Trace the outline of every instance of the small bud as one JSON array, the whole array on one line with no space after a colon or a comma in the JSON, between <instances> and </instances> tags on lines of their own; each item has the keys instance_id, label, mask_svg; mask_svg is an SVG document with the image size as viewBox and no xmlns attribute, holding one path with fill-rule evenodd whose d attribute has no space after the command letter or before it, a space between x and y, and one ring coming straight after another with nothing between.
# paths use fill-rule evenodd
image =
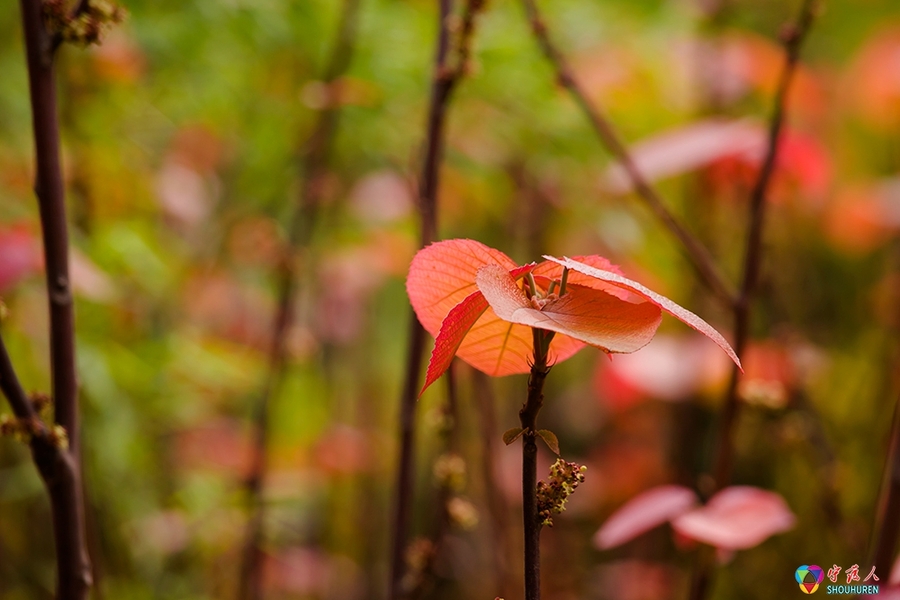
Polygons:
<instances>
[{"instance_id":1,"label":"small bud","mask_svg":"<svg viewBox=\"0 0 900 600\"><path fill-rule=\"evenodd\" d=\"M474 505L467 499L460 497L452 497L447 504L447 510L451 523L457 528L466 531L474 529L478 522L478 512Z\"/></svg>"},{"instance_id":2,"label":"small bud","mask_svg":"<svg viewBox=\"0 0 900 600\"><path fill-rule=\"evenodd\" d=\"M462 457L456 454L448 453L438 457L434 464L433 471L435 482L438 486L447 488L454 491L460 491L465 487L466 477L466 464Z\"/></svg>"}]
</instances>

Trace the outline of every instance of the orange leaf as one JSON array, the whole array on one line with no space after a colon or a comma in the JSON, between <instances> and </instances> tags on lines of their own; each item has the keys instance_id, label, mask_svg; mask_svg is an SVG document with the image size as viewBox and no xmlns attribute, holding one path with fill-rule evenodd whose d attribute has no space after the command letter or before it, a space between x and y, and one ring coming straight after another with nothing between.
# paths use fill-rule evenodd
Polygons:
<instances>
[{"instance_id":1,"label":"orange leaf","mask_svg":"<svg viewBox=\"0 0 900 600\"><path fill-rule=\"evenodd\" d=\"M497 376L528 372L530 368L529 360L533 353L531 328L503 321L488 307L468 330L452 325L442 339L441 330L444 321L456 307L477 291L475 280L478 269L486 265L498 265L508 270L513 279L533 269L533 265L519 267L503 253L472 240L456 239L435 243L419 251L412 262L407 280L407 290L412 306L424 328L438 339L432 359L438 366L429 365L429 373L426 377L427 387L443 372L440 368L444 363L445 347L457 345L456 356L488 375ZM550 345L550 360L559 363L568 358L584 346L576 340L557 336ZM458 319L464 313L471 317L472 313L461 310L453 316ZM449 338L451 333L462 336L461 341Z\"/></svg>"},{"instance_id":2,"label":"orange leaf","mask_svg":"<svg viewBox=\"0 0 900 600\"><path fill-rule=\"evenodd\" d=\"M652 338L661 320L661 314L658 306L650 302L634 304L615 297L603 291L577 285L569 285L567 293L563 297L548 298L542 308L535 308L506 270L494 265L488 265L479 269L476 280L479 288L496 314L502 319L515 323L561 333L609 352L626 353L633 352L647 344Z\"/></svg>"},{"instance_id":3,"label":"orange leaf","mask_svg":"<svg viewBox=\"0 0 900 600\"><path fill-rule=\"evenodd\" d=\"M578 272L595 278L643 297L664 311L680 320L696 330L702 333L719 345L738 367L742 369L740 361L731 346L718 331L698 316L665 297L652 291L636 282L616 273L600 269L566 257L560 259L549 256L543 256L548 260Z\"/></svg>"},{"instance_id":4,"label":"orange leaf","mask_svg":"<svg viewBox=\"0 0 900 600\"><path fill-rule=\"evenodd\" d=\"M475 277L480 267L490 264L500 265L508 270L517 267L516 263L503 253L474 240L455 239L434 243L419 251L412 260L406 284L408 294L414 310L423 327L433 336L437 337L444 319L454 307L476 290Z\"/></svg>"}]
</instances>

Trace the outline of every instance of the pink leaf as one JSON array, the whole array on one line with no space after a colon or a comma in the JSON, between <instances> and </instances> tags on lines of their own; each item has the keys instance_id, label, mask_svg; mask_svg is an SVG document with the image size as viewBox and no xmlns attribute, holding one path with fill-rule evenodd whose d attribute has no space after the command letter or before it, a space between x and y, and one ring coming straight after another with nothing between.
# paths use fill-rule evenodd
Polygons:
<instances>
[{"instance_id":1,"label":"pink leaf","mask_svg":"<svg viewBox=\"0 0 900 600\"><path fill-rule=\"evenodd\" d=\"M707 336L723 349L740 369L742 364L730 345L718 331L698 316L665 297L652 291L638 283L613 272L602 270L566 257L560 259L550 256L543 256L548 260L569 268L575 271L595 278L631 292L648 300L670 315L674 316L691 327Z\"/></svg>"},{"instance_id":2,"label":"pink leaf","mask_svg":"<svg viewBox=\"0 0 900 600\"><path fill-rule=\"evenodd\" d=\"M629 353L641 348L651 340L661 320L660 309L655 305L648 302L633 304L596 289L571 284L563 297L549 297L540 308L536 308L517 285L507 271L500 267L489 265L479 269L476 280L479 288L498 317L506 321L561 333L609 352Z\"/></svg>"},{"instance_id":3,"label":"pink leaf","mask_svg":"<svg viewBox=\"0 0 900 600\"><path fill-rule=\"evenodd\" d=\"M712 497L706 505L675 518L671 524L680 535L726 550L738 550L754 547L773 535L789 530L795 525L796 519L782 497L778 494L750 486L733 486L724 489Z\"/></svg>"},{"instance_id":4,"label":"pink leaf","mask_svg":"<svg viewBox=\"0 0 900 600\"><path fill-rule=\"evenodd\" d=\"M41 270L42 264L42 258L39 241L25 226L15 226L9 229L0 230L0 292L12 287L21 280Z\"/></svg>"},{"instance_id":5,"label":"pink leaf","mask_svg":"<svg viewBox=\"0 0 900 600\"><path fill-rule=\"evenodd\" d=\"M673 130L664 132L632 145L631 154L639 171L650 181L689 172L705 166L721 158L739 155L761 156L765 148L766 135L764 130L759 124L747 121L728 121L716 119L701 121ZM631 181L621 164L615 163L604 174L605 185L613 191L623 193L631 190Z\"/></svg>"},{"instance_id":6,"label":"pink leaf","mask_svg":"<svg viewBox=\"0 0 900 600\"><path fill-rule=\"evenodd\" d=\"M603 550L619 546L656 527L690 510L698 502L695 493L686 487L675 485L663 485L646 491L633 498L615 512L596 533L593 539L595 546Z\"/></svg>"}]
</instances>

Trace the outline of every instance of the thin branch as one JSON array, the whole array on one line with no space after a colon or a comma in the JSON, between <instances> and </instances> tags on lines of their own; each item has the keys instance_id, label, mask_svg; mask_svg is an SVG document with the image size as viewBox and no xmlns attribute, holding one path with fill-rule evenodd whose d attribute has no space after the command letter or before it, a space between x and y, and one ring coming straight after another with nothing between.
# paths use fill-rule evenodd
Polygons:
<instances>
[{"instance_id":1,"label":"thin branch","mask_svg":"<svg viewBox=\"0 0 900 600\"><path fill-rule=\"evenodd\" d=\"M298 250L307 246L311 241L322 198L322 180L327 171L330 151L339 120L339 106L333 97L320 113L302 154L301 165L304 181L288 229L288 243L284 247L277 278L277 306L272 325L266 381L255 407L251 470L246 482L246 491L250 514L245 535L238 587L238 599L257 600L262 597L262 556L260 548L264 535L265 508L262 495L267 468L267 451L269 435L271 398L277 394L284 378L287 362L287 340L293 320L293 309L297 283L297 275L294 258ZM360 0L345 0L335 45L324 75L325 83L331 91L338 80L348 69L352 60Z\"/></svg>"},{"instance_id":2,"label":"thin branch","mask_svg":"<svg viewBox=\"0 0 900 600\"><path fill-rule=\"evenodd\" d=\"M871 553L871 562L875 567L876 573L880 572L884 575L890 573L892 564L898 545L898 537L900 537L900 397L895 407L889 445L889 450L885 466L885 480L882 485L882 491L878 509L873 529L875 533Z\"/></svg>"},{"instance_id":3,"label":"thin branch","mask_svg":"<svg viewBox=\"0 0 900 600\"><path fill-rule=\"evenodd\" d=\"M474 397L480 418L482 449L482 473L488 509L490 516L489 522L491 529L491 554L493 561L493 571L496 577L497 597L506 597L512 589L512 577L509 566L511 531L509 520L509 507L499 488L500 475L496 459L497 454L496 449L500 433L496 427L495 400L489 377L480 371L473 370L472 374L475 390Z\"/></svg>"},{"instance_id":4,"label":"thin branch","mask_svg":"<svg viewBox=\"0 0 900 600\"><path fill-rule=\"evenodd\" d=\"M538 42L543 53L555 71L558 83L568 90L588 119L597 136L605 147L622 166L630 180L633 188L669 232L679 240L687 257L703 281L726 306L732 306L736 297L731 286L719 270L708 250L693 234L688 231L667 207L659 194L641 173L630 153L611 123L598 107L589 100L586 93L577 82L565 57L550 38L546 24L534 0L522 0L532 31Z\"/></svg>"},{"instance_id":5,"label":"thin branch","mask_svg":"<svg viewBox=\"0 0 900 600\"><path fill-rule=\"evenodd\" d=\"M434 586L437 576L435 569L441 552L446 546L446 541L455 524L450 509L450 502L456 493L460 491L456 486L458 482L455 473L441 473L442 478L438 482L436 509L434 516L433 529L428 539L424 540L426 557L421 568L410 583L410 591L404 595L413 600L420 600L426 597ZM444 450L437 460L452 460L459 457L459 407L457 377L457 365L455 360L450 366L445 375L447 386L447 397L442 416L441 436Z\"/></svg>"},{"instance_id":6,"label":"thin branch","mask_svg":"<svg viewBox=\"0 0 900 600\"><path fill-rule=\"evenodd\" d=\"M741 288L733 307L734 319L733 348L740 355L746 346L749 330L750 305L757 289L762 258L762 239L767 191L773 175L779 148L779 140L783 124L788 93L799 61L800 50L814 20L818 5L816 0L804 0L796 24L785 33L785 61L780 75L769 125L767 149L762 166L751 193L749 209L749 223L743 267ZM733 430L739 407L737 391L740 371L734 367L721 420L714 475L717 487L721 488L728 484L733 460Z\"/></svg>"},{"instance_id":7,"label":"thin branch","mask_svg":"<svg viewBox=\"0 0 900 600\"><path fill-rule=\"evenodd\" d=\"M53 63L53 39L42 23L42 4L40 0L20 0L26 51L36 159L36 190L42 227L50 319L50 337L52 393L56 423L64 429L68 437L68 450L62 451L56 446L39 443L32 445L35 461L49 491L53 514L57 561L57 600L82 600L86 598L92 583L90 562L86 545L83 502L81 491L79 417L75 359L73 304L68 269L68 230L60 156L59 129Z\"/></svg>"},{"instance_id":8,"label":"thin branch","mask_svg":"<svg viewBox=\"0 0 900 600\"><path fill-rule=\"evenodd\" d=\"M477 12L484 6L484 0L468 0L464 10L463 25L458 43L458 60L455 67L449 65L451 40L450 19L453 8L453 0L438 0L438 32L426 129L425 150L418 190L418 207L421 224L421 247L425 246L437 239L437 213L440 163L442 159L447 108L453 91L466 70ZM417 400L422 374L422 358L426 342L426 333L412 312L410 316L408 350L404 381L400 403L400 443L392 520L391 568L389 578L389 600L395 600L402 597L401 583L405 564L404 558L409 532L414 460L414 432Z\"/></svg>"},{"instance_id":9,"label":"thin branch","mask_svg":"<svg viewBox=\"0 0 900 600\"><path fill-rule=\"evenodd\" d=\"M773 111L769 123L767 149L761 168L751 193L749 207L749 225L743 267L741 288L733 306L734 329L733 344L736 353L742 354L747 345L749 333L750 308L757 288L762 258L762 239L767 191L775 168L779 147L779 140L784 120L788 93L799 61L800 51L818 11L818 0L803 0L796 23L784 33L785 57L774 99ZM729 484L734 460L734 434L740 407L738 388L741 372L734 367L720 420L713 473L715 489L721 489ZM696 565L691 584L690 599L701 600L707 596L711 583L714 566L712 556L704 556Z\"/></svg>"},{"instance_id":10,"label":"thin branch","mask_svg":"<svg viewBox=\"0 0 900 600\"><path fill-rule=\"evenodd\" d=\"M21 420L29 422L44 428L44 424L39 417L35 408L21 384L16 374L3 339L0 336L0 389L8 401L16 417Z\"/></svg>"}]
</instances>

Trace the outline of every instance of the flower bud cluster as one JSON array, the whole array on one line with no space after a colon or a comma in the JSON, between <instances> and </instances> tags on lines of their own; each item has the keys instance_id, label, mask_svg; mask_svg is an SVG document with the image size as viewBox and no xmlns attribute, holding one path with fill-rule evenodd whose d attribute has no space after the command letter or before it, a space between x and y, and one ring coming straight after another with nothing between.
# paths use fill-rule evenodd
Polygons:
<instances>
[{"instance_id":1,"label":"flower bud cluster","mask_svg":"<svg viewBox=\"0 0 900 600\"><path fill-rule=\"evenodd\" d=\"M458 492L464 489L466 482L466 465L464 459L459 455L452 453L445 453L438 457L435 462L433 468L433 474L436 484L440 487L444 487L454 492Z\"/></svg>"},{"instance_id":2,"label":"flower bud cluster","mask_svg":"<svg viewBox=\"0 0 900 600\"><path fill-rule=\"evenodd\" d=\"M45 25L51 33L58 36L64 41L71 42L80 46L87 46L91 44L99 44L103 35L111 26L124 20L125 10L110 0L87 0L79 9L76 14L70 13L69 3L65 0L43 0L43 12Z\"/></svg>"},{"instance_id":3,"label":"flower bud cluster","mask_svg":"<svg viewBox=\"0 0 900 600\"><path fill-rule=\"evenodd\" d=\"M588 467L572 462L566 462L560 458L550 467L550 476L549 481L539 481L537 487L537 499L538 517L543 525L553 526L552 515L563 512L568 498L585 479L584 474Z\"/></svg>"},{"instance_id":4,"label":"flower bud cluster","mask_svg":"<svg viewBox=\"0 0 900 600\"><path fill-rule=\"evenodd\" d=\"M39 419L22 419L7 415L0 415L0 436L9 436L23 443L29 444L34 436L43 436L46 441L59 448L64 449L68 447L68 438L65 429L59 425L55 425L47 430Z\"/></svg>"}]
</instances>

